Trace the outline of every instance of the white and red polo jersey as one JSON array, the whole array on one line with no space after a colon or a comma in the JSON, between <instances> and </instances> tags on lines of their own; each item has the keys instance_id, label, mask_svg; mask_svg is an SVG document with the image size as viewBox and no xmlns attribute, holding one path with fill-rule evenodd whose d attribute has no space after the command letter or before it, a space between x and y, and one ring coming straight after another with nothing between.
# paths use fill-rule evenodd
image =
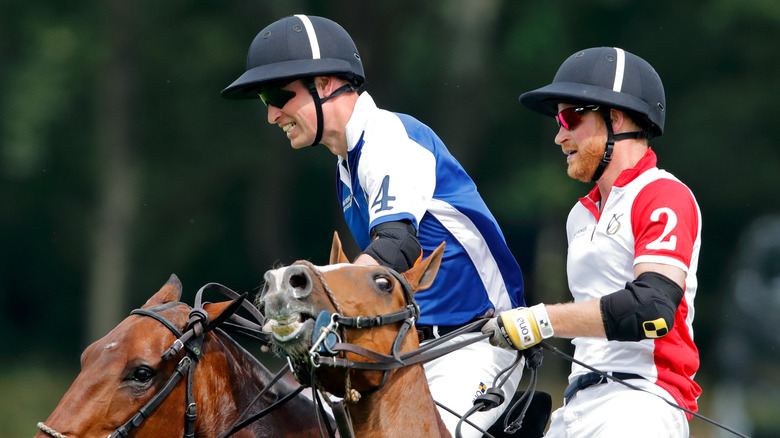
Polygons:
<instances>
[{"instance_id":1,"label":"white and red polo jersey","mask_svg":"<svg viewBox=\"0 0 780 438\"><path fill-rule=\"evenodd\" d=\"M669 173L656 168L656 154L650 148L634 168L625 170L619 176L599 213L600 193L597 186L573 207L567 221L568 252L567 271L569 286L575 302L590 301L624 288L626 283L634 280L634 265L649 262L676 266L687 273L683 300L677 308L674 325L670 333L661 338L631 342L609 341L605 339L580 337L571 341L575 346L575 358L600 370L639 374L663 388L683 407L696 412L701 388L692 380L699 366L698 351L693 341L694 298L697 290L696 273L700 249L701 213L691 190ZM569 378L570 382L590 370L574 364Z\"/></svg>"}]
</instances>

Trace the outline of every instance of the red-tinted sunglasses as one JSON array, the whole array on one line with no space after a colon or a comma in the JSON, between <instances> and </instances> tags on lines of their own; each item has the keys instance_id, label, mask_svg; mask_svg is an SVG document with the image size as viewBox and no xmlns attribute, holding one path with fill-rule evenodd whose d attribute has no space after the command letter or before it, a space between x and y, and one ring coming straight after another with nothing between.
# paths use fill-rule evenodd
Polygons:
<instances>
[{"instance_id":1,"label":"red-tinted sunglasses","mask_svg":"<svg viewBox=\"0 0 780 438\"><path fill-rule=\"evenodd\" d=\"M582 115L587 111L595 111L601 108L597 105L588 105L581 107L573 107L567 108L559 112L555 117L555 119L559 127L562 127L568 130L572 130L583 121Z\"/></svg>"}]
</instances>

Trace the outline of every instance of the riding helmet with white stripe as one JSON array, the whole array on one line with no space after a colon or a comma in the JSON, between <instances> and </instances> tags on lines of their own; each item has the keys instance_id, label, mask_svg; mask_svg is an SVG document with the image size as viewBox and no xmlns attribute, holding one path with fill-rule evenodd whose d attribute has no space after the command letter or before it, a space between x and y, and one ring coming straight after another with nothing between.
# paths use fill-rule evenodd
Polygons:
<instances>
[{"instance_id":1,"label":"riding helmet with white stripe","mask_svg":"<svg viewBox=\"0 0 780 438\"><path fill-rule=\"evenodd\" d=\"M652 66L643 59L620 48L607 47L585 49L576 53L565 60L558 70L551 84L520 95L520 102L532 110L548 116L555 116L558 111L557 107L558 103L601 105L608 132L608 138L604 157L592 179L595 181L600 177L610 160L614 141L630 138L653 138L663 134L665 118L665 94L661 79ZM613 134L609 120L609 108L625 110L643 130L638 132Z\"/></svg>"},{"instance_id":2,"label":"riding helmet with white stripe","mask_svg":"<svg viewBox=\"0 0 780 438\"><path fill-rule=\"evenodd\" d=\"M343 27L329 19L317 16L296 15L283 18L267 26L258 33L251 44L247 55L246 72L220 93L228 99L243 99L258 98L258 92L266 86L290 81L295 79L319 76L338 76L349 78L356 87L361 86L365 79L362 61L353 40Z\"/></svg>"},{"instance_id":3,"label":"riding helmet with white stripe","mask_svg":"<svg viewBox=\"0 0 780 438\"><path fill-rule=\"evenodd\" d=\"M327 100L345 92L358 90L365 80L361 58L351 37L341 26L331 20L322 17L302 15L295 15L283 18L271 24L259 32L251 44L248 52L245 73L221 92L222 96L231 99L244 99L257 98L264 87L285 84L297 79L303 80L314 100L317 118L317 131L312 146L319 144L322 138L324 126L322 106ZM320 98L314 83L315 76L335 76L345 79L349 82L335 91L329 96Z\"/></svg>"}]
</instances>

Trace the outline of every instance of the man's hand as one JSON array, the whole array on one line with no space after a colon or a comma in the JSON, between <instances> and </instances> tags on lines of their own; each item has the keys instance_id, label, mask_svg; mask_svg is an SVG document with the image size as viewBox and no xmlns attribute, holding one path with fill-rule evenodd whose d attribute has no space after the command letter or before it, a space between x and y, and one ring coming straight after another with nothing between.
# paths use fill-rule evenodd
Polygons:
<instances>
[{"instance_id":1,"label":"man's hand","mask_svg":"<svg viewBox=\"0 0 780 438\"><path fill-rule=\"evenodd\" d=\"M529 308L522 307L500 313L497 318L491 318L482 328L482 334L492 334L489 340L492 345L508 349L524 350L555 334L543 303Z\"/></svg>"}]
</instances>

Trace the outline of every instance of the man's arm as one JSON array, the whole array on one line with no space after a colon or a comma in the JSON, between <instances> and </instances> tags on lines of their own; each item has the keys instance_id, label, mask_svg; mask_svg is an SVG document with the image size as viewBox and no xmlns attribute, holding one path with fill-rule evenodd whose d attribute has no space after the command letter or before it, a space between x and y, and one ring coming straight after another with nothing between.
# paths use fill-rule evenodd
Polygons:
<instances>
[{"instance_id":1,"label":"man's arm","mask_svg":"<svg viewBox=\"0 0 780 438\"><path fill-rule=\"evenodd\" d=\"M483 326L483 333L494 333L490 343L507 348L525 349L552 335L563 338L594 337L633 341L664 336L672 327L676 310L682 298L684 287L685 273L682 269L668 265L652 263L641 263L634 266L635 280L624 289L595 300L584 302L534 306L530 308L519 308L504 312ZM523 335L530 332L530 337Z\"/></svg>"},{"instance_id":2,"label":"man's arm","mask_svg":"<svg viewBox=\"0 0 780 438\"><path fill-rule=\"evenodd\" d=\"M373 265L380 264L391 268L399 272L404 272L412 267L421 260L422 250L416 235L417 231L409 220L401 220L382 223L371 229L371 242L364 252L355 260L354 264Z\"/></svg>"}]
</instances>

